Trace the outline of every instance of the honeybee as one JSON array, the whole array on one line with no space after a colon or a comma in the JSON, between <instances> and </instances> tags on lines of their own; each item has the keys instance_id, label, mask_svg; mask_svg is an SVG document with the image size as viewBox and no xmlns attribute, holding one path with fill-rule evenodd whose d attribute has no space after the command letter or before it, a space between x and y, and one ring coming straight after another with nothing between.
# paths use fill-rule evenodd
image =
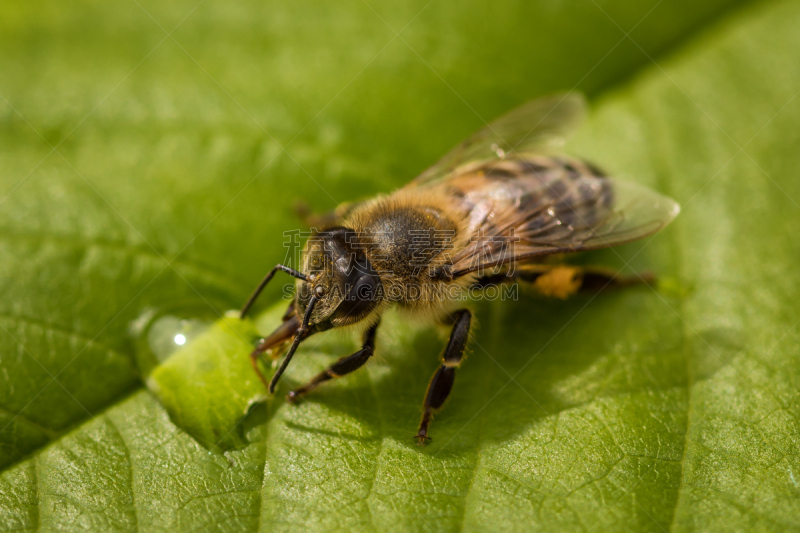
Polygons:
<instances>
[{"instance_id":1,"label":"honeybee","mask_svg":"<svg viewBox=\"0 0 800 533\"><path fill-rule=\"evenodd\" d=\"M373 354L381 314L391 306L451 326L451 334L425 395L421 420L415 437L420 445L428 441L432 415L441 408L450 393L469 338L472 315L457 295L498 283L525 283L544 296L565 298L583 289L625 284L643 278L624 278L606 269L579 267L548 261L549 256L614 246L651 235L669 223L680 212L677 202L642 186L611 178L589 162L555 153L553 148L578 126L586 110L582 96L570 92L535 100L503 116L458 145L433 166L395 193L341 206L326 217L326 224L309 237L303 254L301 271L279 264L266 275L242 309L243 318L265 286L279 270L296 278L295 296L276 331L258 343L251 355L253 367L271 394L301 342L312 335L333 328L358 326L363 330L363 348L338 360L305 384L287 393L292 402L324 382L351 373L365 364ZM268 384L258 364L262 356L292 342L273 378Z\"/></svg>"}]
</instances>

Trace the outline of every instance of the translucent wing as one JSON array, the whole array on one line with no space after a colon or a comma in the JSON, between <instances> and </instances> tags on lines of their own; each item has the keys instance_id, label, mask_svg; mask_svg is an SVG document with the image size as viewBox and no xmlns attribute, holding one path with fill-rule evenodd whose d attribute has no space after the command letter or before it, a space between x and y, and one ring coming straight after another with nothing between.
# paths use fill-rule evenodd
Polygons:
<instances>
[{"instance_id":1,"label":"translucent wing","mask_svg":"<svg viewBox=\"0 0 800 533\"><path fill-rule=\"evenodd\" d=\"M639 184L614 178L603 178L611 183L613 199L612 205L607 209L602 220L597 220L598 224L592 224L579 218L574 226L574 240L581 249L591 249L604 248L634 241L653 234L671 222L680 212L680 205L670 198ZM571 211L565 215L570 218Z\"/></svg>"},{"instance_id":2,"label":"translucent wing","mask_svg":"<svg viewBox=\"0 0 800 533\"><path fill-rule=\"evenodd\" d=\"M451 258L451 271L455 277L545 255L610 247L642 238L656 232L670 222L679 212L678 203L641 185L603 176L596 168L578 160L552 157L523 155L517 158L466 167L464 172L452 175L432 186L454 197L469 219L468 231L471 236L470 242Z\"/></svg>"},{"instance_id":3,"label":"translucent wing","mask_svg":"<svg viewBox=\"0 0 800 533\"><path fill-rule=\"evenodd\" d=\"M503 159L516 153L539 152L547 149L549 145L557 146L563 142L581 123L585 114L586 106L584 98L578 93L561 93L534 100L515 109L491 123L456 147L409 184L413 186L428 184L449 174L459 166L474 161Z\"/></svg>"}]
</instances>

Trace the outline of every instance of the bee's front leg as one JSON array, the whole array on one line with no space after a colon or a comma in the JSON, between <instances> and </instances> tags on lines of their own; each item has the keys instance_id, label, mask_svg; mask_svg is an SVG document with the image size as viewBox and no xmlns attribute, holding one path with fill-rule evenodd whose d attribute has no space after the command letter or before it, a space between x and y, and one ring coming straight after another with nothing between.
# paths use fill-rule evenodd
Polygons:
<instances>
[{"instance_id":1,"label":"bee's front leg","mask_svg":"<svg viewBox=\"0 0 800 533\"><path fill-rule=\"evenodd\" d=\"M362 348L357 352L351 355L341 358L326 369L315 376L306 384L289 392L287 396L287 401L294 402L301 396L322 383L329 380L346 375L356 370L365 364L374 353L376 332L379 324L378 322L366 332Z\"/></svg>"},{"instance_id":2,"label":"bee's front leg","mask_svg":"<svg viewBox=\"0 0 800 533\"><path fill-rule=\"evenodd\" d=\"M290 303L288 308L283 316L281 325L271 334L266 338L261 340L250 355L251 363L260 380L264 383L266 389L270 387L264 375L259 367L259 362L262 361L262 355L266 353L273 359L277 359L283 347L298 333L301 324L300 319L297 315L295 310L294 303Z\"/></svg>"},{"instance_id":3,"label":"bee's front leg","mask_svg":"<svg viewBox=\"0 0 800 533\"><path fill-rule=\"evenodd\" d=\"M428 430L432 418L433 412L440 409L449 395L453 385L455 376L455 371L461 364L469 335L471 322L471 313L467 310L459 310L452 315L453 327L448 343L442 358L442 364L433 375L428 386L423 406L423 413L416 438L421 446L429 439Z\"/></svg>"}]
</instances>

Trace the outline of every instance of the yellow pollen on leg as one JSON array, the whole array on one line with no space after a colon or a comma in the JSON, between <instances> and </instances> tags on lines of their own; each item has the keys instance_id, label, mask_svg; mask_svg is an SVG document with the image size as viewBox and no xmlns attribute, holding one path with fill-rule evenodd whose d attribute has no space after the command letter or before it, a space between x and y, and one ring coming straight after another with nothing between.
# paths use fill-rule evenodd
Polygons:
<instances>
[{"instance_id":1,"label":"yellow pollen on leg","mask_svg":"<svg viewBox=\"0 0 800 533\"><path fill-rule=\"evenodd\" d=\"M582 282L582 277L578 268L564 265L560 265L537 277L534 283L535 288L544 296L564 299L576 293L580 287Z\"/></svg>"}]
</instances>

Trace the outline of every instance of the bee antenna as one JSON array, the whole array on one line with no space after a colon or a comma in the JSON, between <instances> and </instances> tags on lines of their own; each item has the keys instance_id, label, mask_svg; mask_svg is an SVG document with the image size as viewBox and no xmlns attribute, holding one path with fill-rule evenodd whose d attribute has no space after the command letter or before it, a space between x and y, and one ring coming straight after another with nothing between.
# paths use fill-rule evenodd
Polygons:
<instances>
[{"instance_id":1,"label":"bee antenna","mask_svg":"<svg viewBox=\"0 0 800 533\"><path fill-rule=\"evenodd\" d=\"M281 365L273 376L269 386L269 391L271 395L285 370L288 366L294 354L300 343L304 338L308 331L308 325L312 311L318 300L317 296L313 295L310 300L307 308L305 312L302 324L296 336Z\"/></svg>"},{"instance_id":2,"label":"bee antenna","mask_svg":"<svg viewBox=\"0 0 800 533\"><path fill-rule=\"evenodd\" d=\"M282 271L296 278L306 281L308 280L306 275L298 271L280 264L278 264L265 276L240 311L240 319L243 319L269 281L270 281L278 270Z\"/></svg>"}]
</instances>

